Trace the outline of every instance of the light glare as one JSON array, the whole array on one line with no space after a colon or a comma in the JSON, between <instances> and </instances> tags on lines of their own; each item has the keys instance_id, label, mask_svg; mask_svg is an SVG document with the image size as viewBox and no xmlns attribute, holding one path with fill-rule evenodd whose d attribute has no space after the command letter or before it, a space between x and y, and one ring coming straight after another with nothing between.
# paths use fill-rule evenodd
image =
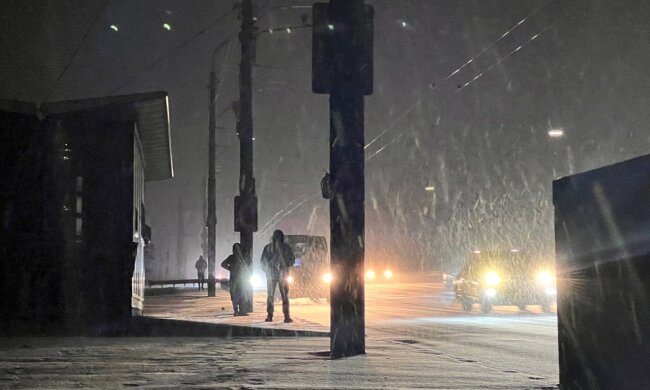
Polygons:
<instances>
[{"instance_id":1,"label":"light glare","mask_svg":"<svg viewBox=\"0 0 650 390\"><path fill-rule=\"evenodd\" d=\"M488 286L494 286L500 283L501 279L499 275L495 272L488 272L485 277L485 280Z\"/></svg>"}]
</instances>

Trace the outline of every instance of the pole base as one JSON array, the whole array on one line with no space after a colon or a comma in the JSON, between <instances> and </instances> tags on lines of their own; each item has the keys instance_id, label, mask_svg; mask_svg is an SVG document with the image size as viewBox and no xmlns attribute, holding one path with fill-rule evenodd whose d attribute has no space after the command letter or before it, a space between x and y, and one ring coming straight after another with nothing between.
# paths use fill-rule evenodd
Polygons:
<instances>
[{"instance_id":1,"label":"pole base","mask_svg":"<svg viewBox=\"0 0 650 390\"><path fill-rule=\"evenodd\" d=\"M214 279L207 281L208 289L208 296L211 297L215 297L216 295L216 283Z\"/></svg>"}]
</instances>

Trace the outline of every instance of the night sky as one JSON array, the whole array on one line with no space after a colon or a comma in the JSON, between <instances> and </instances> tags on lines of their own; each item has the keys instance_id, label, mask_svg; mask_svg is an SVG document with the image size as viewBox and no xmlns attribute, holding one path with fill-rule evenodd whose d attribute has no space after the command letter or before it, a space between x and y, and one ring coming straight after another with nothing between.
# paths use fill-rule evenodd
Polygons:
<instances>
[{"instance_id":1,"label":"night sky","mask_svg":"<svg viewBox=\"0 0 650 390\"><path fill-rule=\"evenodd\" d=\"M649 153L650 147L650 4L646 1L553 0L547 1L504 0L472 1L379 0L367 2L375 7L375 94L366 98L366 121L367 163L366 168L367 260L392 261L414 269L453 265L474 248L521 248L540 258L553 256L552 179ZM213 49L239 27L232 1L28 1L4 0L0 26L0 98L36 102L164 90L169 93L175 179L147 184L147 212L159 265L152 278L188 277L200 252L200 233L203 225L208 128L208 75ZM275 227L288 233L329 235L328 203L319 196L319 182L328 165L328 96L311 94L311 29L295 29L290 32L264 33L258 39L254 84L255 173L260 206L259 223L255 259ZM237 192L239 150L231 104L238 96L239 40L234 39L227 62L229 44L217 53L217 73L224 75L218 101L217 165L218 261L225 257L238 236L233 231L233 198ZM257 0L257 24L261 29L301 24L301 14L311 15L310 1ZM564 137L550 138L548 130L564 129Z\"/></svg>"}]
</instances>

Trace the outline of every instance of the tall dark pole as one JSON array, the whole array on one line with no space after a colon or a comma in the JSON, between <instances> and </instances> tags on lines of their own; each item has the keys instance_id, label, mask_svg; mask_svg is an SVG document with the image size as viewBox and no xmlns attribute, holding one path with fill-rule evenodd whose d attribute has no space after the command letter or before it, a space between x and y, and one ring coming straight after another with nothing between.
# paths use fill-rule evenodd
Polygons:
<instances>
[{"instance_id":1,"label":"tall dark pole","mask_svg":"<svg viewBox=\"0 0 650 390\"><path fill-rule=\"evenodd\" d=\"M216 235L216 225L217 221L216 214L216 180L215 175L216 121L215 107L217 78L213 67L210 73L209 112L209 146L208 179L208 200L206 224L208 237L208 296L213 297L216 295L216 290L214 273L215 269Z\"/></svg>"},{"instance_id":2,"label":"tall dark pole","mask_svg":"<svg viewBox=\"0 0 650 390\"><path fill-rule=\"evenodd\" d=\"M253 240L253 234L257 229L251 217L256 221L257 207L255 199L255 181L253 175L253 140L252 95L252 71L254 58L256 33L253 16L252 0L243 0L241 6L241 26L240 39L241 45L239 114L237 127L240 141L240 169L239 192L240 209L238 213L241 217L239 223L240 243L249 255L248 260L249 270L252 266ZM252 311L252 286L245 282L249 290L246 295L246 311Z\"/></svg>"},{"instance_id":3,"label":"tall dark pole","mask_svg":"<svg viewBox=\"0 0 650 390\"><path fill-rule=\"evenodd\" d=\"M364 49L367 45L364 27L367 21L363 0L331 0L329 6L329 29L333 30L331 45L332 50L330 88L330 167L332 197L330 201L331 257L333 276L331 292L331 357L337 358L365 353L365 304L364 267L365 223L364 202L365 198L364 157L364 76Z\"/></svg>"}]
</instances>

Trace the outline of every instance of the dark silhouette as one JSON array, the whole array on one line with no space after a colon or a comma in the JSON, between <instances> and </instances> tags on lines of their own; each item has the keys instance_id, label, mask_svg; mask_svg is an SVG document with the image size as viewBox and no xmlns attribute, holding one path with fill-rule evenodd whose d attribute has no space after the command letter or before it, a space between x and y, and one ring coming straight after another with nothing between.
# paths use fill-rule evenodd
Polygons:
<instances>
[{"instance_id":1,"label":"dark silhouette","mask_svg":"<svg viewBox=\"0 0 650 390\"><path fill-rule=\"evenodd\" d=\"M197 269L198 287L199 291L204 289L203 285L205 282L205 272L207 267L207 263L203 257L202 255L201 255L195 264L195 268Z\"/></svg>"},{"instance_id":2,"label":"dark silhouette","mask_svg":"<svg viewBox=\"0 0 650 390\"><path fill-rule=\"evenodd\" d=\"M290 246L284 242L284 235L282 231L276 230L272 236L271 243L266 245L263 251L261 259L261 265L266 275L267 285L267 317L265 321L271 322L273 317L275 289L277 284L282 300L282 305L285 323L293 322L289 313L288 283L287 279L288 269L294 265L295 257Z\"/></svg>"},{"instance_id":3,"label":"dark silhouette","mask_svg":"<svg viewBox=\"0 0 650 390\"><path fill-rule=\"evenodd\" d=\"M247 273L247 255L242 245L236 242L233 246L233 253L226 258L221 264L221 267L229 271L230 273L230 284L229 282L232 305L233 303L234 316L243 316L248 314L244 306L245 291L244 286L244 278Z\"/></svg>"}]
</instances>

